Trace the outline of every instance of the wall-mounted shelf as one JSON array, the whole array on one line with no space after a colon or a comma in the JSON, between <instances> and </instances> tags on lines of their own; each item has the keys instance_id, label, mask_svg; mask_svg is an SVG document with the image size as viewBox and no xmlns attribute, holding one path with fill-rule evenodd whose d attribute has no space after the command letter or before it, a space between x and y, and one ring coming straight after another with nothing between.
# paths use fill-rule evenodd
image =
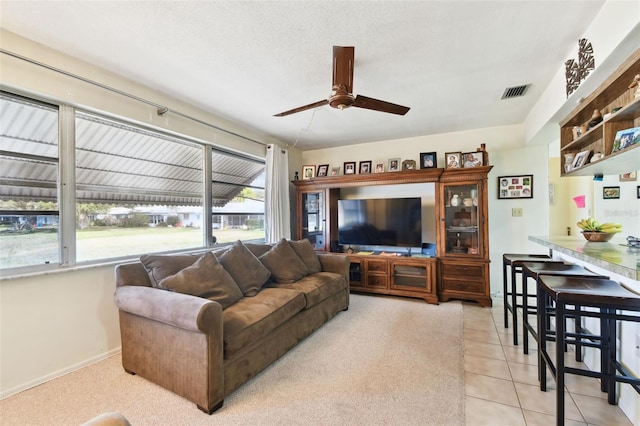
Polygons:
<instances>
[{"instance_id":1,"label":"wall-mounted shelf","mask_svg":"<svg viewBox=\"0 0 640 426\"><path fill-rule=\"evenodd\" d=\"M635 127L640 127L640 98L634 98L635 89L628 88L635 75L640 72L640 49L638 49L604 82L560 123L561 129L560 141L562 162L561 167L561 176L592 176L597 174L610 175L626 173L638 170L640 166L640 144L636 144L619 151L612 152L615 137L618 131ZM578 168L566 172L564 161L564 155L569 153L576 154L589 149L592 155L597 152L603 153L604 157L596 162L589 162ZM611 115L579 137L574 139L573 127L582 126L590 121L594 110L600 111L603 116L619 106L623 108Z\"/></svg>"}]
</instances>

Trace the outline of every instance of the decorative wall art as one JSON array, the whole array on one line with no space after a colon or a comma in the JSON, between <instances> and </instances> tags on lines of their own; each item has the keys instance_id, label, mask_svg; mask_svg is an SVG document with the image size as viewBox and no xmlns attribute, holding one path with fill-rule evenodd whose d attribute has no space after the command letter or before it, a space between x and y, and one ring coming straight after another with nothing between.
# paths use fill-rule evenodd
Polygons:
<instances>
[{"instance_id":1,"label":"decorative wall art","mask_svg":"<svg viewBox=\"0 0 640 426\"><path fill-rule=\"evenodd\" d=\"M586 38L578 40L578 60L570 59L565 62L566 95L568 97L578 88L580 84L595 67L595 62L593 54L593 48Z\"/></svg>"},{"instance_id":2,"label":"decorative wall art","mask_svg":"<svg viewBox=\"0 0 640 426\"><path fill-rule=\"evenodd\" d=\"M620 189L619 185L614 187L603 187L603 199L619 199L620 197Z\"/></svg>"},{"instance_id":3,"label":"decorative wall art","mask_svg":"<svg viewBox=\"0 0 640 426\"><path fill-rule=\"evenodd\" d=\"M633 172L632 172L621 174L619 176L619 181L622 182L636 181L637 179L637 172L635 171Z\"/></svg>"},{"instance_id":4,"label":"decorative wall art","mask_svg":"<svg viewBox=\"0 0 640 426\"><path fill-rule=\"evenodd\" d=\"M498 199L510 199L529 198L533 198L533 175L522 175L518 176L498 176Z\"/></svg>"}]
</instances>

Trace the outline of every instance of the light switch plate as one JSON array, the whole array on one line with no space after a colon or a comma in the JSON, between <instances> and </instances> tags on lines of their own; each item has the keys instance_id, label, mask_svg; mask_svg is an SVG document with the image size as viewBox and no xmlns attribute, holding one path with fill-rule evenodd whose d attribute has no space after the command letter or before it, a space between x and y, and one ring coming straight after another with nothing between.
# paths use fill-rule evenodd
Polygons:
<instances>
[{"instance_id":1,"label":"light switch plate","mask_svg":"<svg viewBox=\"0 0 640 426\"><path fill-rule=\"evenodd\" d=\"M523 215L523 209L521 208L512 208L512 217L522 217Z\"/></svg>"}]
</instances>

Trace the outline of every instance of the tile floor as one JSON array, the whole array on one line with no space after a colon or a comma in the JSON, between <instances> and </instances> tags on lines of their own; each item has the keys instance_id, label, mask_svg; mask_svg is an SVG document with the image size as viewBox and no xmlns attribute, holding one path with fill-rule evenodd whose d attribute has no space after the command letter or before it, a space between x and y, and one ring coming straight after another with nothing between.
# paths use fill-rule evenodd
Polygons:
<instances>
[{"instance_id":1,"label":"tile floor","mask_svg":"<svg viewBox=\"0 0 640 426\"><path fill-rule=\"evenodd\" d=\"M508 329L504 328L502 298L493 298L493 308L483 308L472 302L463 304L465 363L465 386L466 424L470 426L491 425L542 425L546 426L555 424L555 396L556 388L554 380L548 375L547 392L540 392L537 377L537 352L531 348L536 342L530 338L530 355L523 355L521 337L519 346L513 346L513 328L510 320ZM590 425L612 426L616 425L633 426L618 406L609 405L597 379L569 374L565 376L566 385L565 412L565 426ZM567 365L585 364L575 362L572 351L566 357Z\"/></svg>"}]
</instances>

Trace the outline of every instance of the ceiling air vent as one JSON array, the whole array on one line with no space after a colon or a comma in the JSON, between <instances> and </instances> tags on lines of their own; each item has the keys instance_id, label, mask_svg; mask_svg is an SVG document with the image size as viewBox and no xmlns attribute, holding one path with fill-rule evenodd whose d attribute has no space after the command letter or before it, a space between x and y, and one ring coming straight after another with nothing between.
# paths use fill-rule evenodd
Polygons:
<instances>
[{"instance_id":1,"label":"ceiling air vent","mask_svg":"<svg viewBox=\"0 0 640 426\"><path fill-rule=\"evenodd\" d=\"M530 85L528 85L530 84L512 87L505 89L505 90L501 98L502 99L509 99L517 97L524 96Z\"/></svg>"}]
</instances>

